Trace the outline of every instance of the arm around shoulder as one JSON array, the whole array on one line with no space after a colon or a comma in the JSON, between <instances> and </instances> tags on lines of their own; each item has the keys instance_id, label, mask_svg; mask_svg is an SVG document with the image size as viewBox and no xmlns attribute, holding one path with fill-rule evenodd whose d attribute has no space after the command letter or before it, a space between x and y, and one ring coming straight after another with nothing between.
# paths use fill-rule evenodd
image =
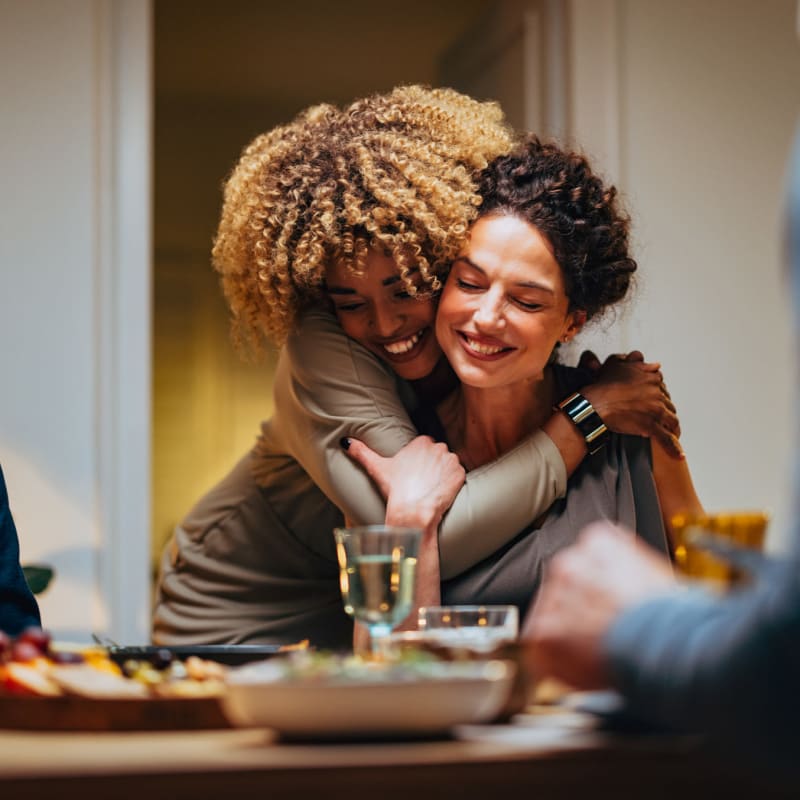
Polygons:
<instances>
[{"instance_id":1,"label":"arm around shoulder","mask_svg":"<svg viewBox=\"0 0 800 800\"><path fill-rule=\"evenodd\" d=\"M291 335L281 356L275 380L275 404L277 421L288 449L319 487L355 523L379 522L384 520L385 504L374 484L343 452L339 441L346 436L358 439L383 456L392 456L418 436L400 396L398 381L388 367L344 334L332 314L313 312L305 316L298 331ZM540 430L495 462L468 473L466 482L440 525L439 540L442 576L448 578L478 563L514 537L566 491L566 472L561 454L547 434Z\"/></svg>"},{"instance_id":2,"label":"arm around shoulder","mask_svg":"<svg viewBox=\"0 0 800 800\"><path fill-rule=\"evenodd\" d=\"M357 437L382 455L392 455L417 435L400 396L397 382L392 372L370 353L346 336L332 315L316 310L304 316L298 329L291 334L281 353L274 381L275 414L272 425L281 439L281 443L329 498L352 521L359 524L384 521L385 503L379 492L363 471L348 458L340 446L341 438Z\"/></svg>"}]
</instances>

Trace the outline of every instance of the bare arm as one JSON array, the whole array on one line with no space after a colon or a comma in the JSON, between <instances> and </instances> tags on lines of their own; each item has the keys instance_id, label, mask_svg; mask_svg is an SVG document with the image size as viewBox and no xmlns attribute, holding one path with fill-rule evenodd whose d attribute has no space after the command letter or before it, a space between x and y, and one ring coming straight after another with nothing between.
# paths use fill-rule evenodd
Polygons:
<instances>
[{"instance_id":1,"label":"bare arm","mask_svg":"<svg viewBox=\"0 0 800 800\"><path fill-rule=\"evenodd\" d=\"M686 459L679 460L669 456L658 441L652 441L653 473L665 528L670 542L670 549L674 554L675 542L672 519L678 513L703 514L703 507L696 493Z\"/></svg>"}]
</instances>

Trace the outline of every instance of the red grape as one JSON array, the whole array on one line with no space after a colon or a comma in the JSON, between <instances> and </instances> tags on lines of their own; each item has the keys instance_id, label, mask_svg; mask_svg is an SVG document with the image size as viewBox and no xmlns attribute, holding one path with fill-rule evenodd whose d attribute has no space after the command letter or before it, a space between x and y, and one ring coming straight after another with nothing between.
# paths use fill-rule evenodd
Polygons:
<instances>
[{"instance_id":1,"label":"red grape","mask_svg":"<svg viewBox=\"0 0 800 800\"><path fill-rule=\"evenodd\" d=\"M48 655L51 638L49 633L39 627L32 626L25 629L17 638L17 642L27 642L37 649L40 655Z\"/></svg>"},{"instance_id":2,"label":"red grape","mask_svg":"<svg viewBox=\"0 0 800 800\"><path fill-rule=\"evenodd\" d=\"M11 652L12 660L18 662L29 662L34 660L42 655L41 651L32 643L19 638L13 643Z\"/></svg>"}]
</instances>

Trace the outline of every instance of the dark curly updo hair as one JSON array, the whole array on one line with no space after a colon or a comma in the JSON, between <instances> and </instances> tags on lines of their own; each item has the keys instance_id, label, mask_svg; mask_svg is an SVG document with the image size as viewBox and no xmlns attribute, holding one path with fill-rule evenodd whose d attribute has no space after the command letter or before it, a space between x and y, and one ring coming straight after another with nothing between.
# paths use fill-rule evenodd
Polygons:
<instances>
[{"instance_id":1,"label":"dark curly updo hair","mask_svg":"<svg viewBox=\"0 0 800 800\"><path fill-rule=\"evenodd\" d=\"M579 154L565 150L552 143L542 143L536 136L530 136L509 154L497 158L481 173L479 191L483 199L479 216L512 215L531 223L548 239L563 273L571 310L584 309L589 320L625 297L637 266L628 251L630 219L620 207L615 187L606 185L592 170L586 158Z\"/></svg>"}]
</instances>

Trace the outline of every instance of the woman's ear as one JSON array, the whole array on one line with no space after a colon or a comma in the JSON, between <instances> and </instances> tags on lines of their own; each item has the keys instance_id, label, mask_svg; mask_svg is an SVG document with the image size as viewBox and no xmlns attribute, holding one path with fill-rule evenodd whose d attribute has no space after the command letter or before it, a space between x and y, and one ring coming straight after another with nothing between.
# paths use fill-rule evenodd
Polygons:
<instances>
[{"instance_id":1,"label":"woman's ear","mask_svg":"<svg viewBox=\"0 0 800 800\"><path fill-rule=\"evenodd\" d=\"M582 310L576 310L568 313L565 323L565 326L560 339L561 343L567 343L579 333L586 321L587 317L586 311Z\"/></svg>"}]
</instances>

